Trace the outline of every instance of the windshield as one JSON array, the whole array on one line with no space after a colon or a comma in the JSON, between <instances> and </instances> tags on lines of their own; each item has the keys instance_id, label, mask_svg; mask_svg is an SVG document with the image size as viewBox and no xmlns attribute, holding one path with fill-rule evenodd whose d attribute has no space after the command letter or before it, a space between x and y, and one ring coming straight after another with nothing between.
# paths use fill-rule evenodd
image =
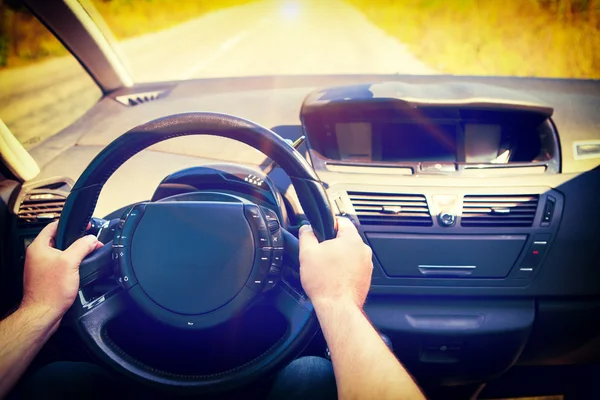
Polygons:
<instances>
[{"instance_id":1,"label":"windshield","mask_svg":"<svg viewBox=\"0 0 600 400\"><path fill-rule=\"evenodd\" d=\"M600 79L600 0L255 0L79 0L136 83L253 76L374 74L516 76L560 78ZM18 0L0 0L0 117L26 149L30 148L72 124L96 103L102 94L93 80L57 38ZM237 84L232 80L229 84L233 90Z\"/></svg>"},{"instance_id":2,"label":"windshield","mask_svg":"<svg viewBox=\"0 0 600 400\"><path fill-rule=\"evenodd\" d=\"M178 0L81 0L89 13L113 42L125 60L135 81L140 82L220 77L313 74L436 74L578 78L600 78L600 35L598 21L600 2L593 0L263 0Z\"/></svg>"}]
</instances>

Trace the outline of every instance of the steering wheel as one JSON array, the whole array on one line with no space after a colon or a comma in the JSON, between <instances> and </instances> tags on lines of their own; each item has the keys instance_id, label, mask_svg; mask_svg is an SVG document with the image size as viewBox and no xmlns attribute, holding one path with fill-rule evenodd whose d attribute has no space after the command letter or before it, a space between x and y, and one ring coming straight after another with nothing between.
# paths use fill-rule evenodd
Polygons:
<instances>
[{"instance_id":1,"label":"steering wheel","mask_svg":"<svg viewBox=\"0 0 600 400\"><path fill-rule=\"evenodd\" d=\"M306 297L282 280L265 293L271 259L281 255L281 250L272 243L269 228L275 223L261 207L245 199L224 193L164 199L158 202L144 202L128 209L121 218L115 239L87 257L80 267L82 286L92 282L102 269L113 271L120 287L90 302L76 301L76 330L96 356L115 369L141 381L167 388L192 391L196 393L223 391L243 386L273 373L297 356L317 332L318 322L312 305ZM121 165L135 154L152 145L176 137L191 135L213 135L240 141L264 153L272 159L289 175L306 216L320 241L335 237L335 221L325 189L308 162L282 138L270 130L245 119L223 114L201 112L172 115L135 127L112 142L96 156L77 181L66 201L59 223L56 244L58 249L64 250L84 233L104 184ZM108 337L106 325L132 307L139 309L156 321L184 330L206 330L223 323L241 314L257 301L266 299L284 316L288 326L285 334L260 356L230 370L209 375L189 375L159 370L128 354Z\"/></svg>"}]
</instances>

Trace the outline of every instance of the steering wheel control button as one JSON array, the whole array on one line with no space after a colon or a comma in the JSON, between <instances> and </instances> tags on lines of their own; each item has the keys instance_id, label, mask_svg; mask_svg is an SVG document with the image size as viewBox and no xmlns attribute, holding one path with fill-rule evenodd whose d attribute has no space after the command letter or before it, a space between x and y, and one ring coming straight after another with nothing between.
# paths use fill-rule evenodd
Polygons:
<instances>
[{"instance_id":1,"label":"steering wheel control button","mask_svg":"<svg viewBox=\"0 0 600 400\"><path fill-rule=\"evenodd\" d=\"M133 271L131 267L130 256L131 255L129 247L122 247L118 248L113 248L113 257L117 263L117 284L124 289L129 289L137 284L137 280Z\"/></svg>"},{"instance_id":2,"label":"steering wheel control button","mask_svg":"<svg viewBox=\"0 0 600 400\"><path fill-rule=\"evenodd\" d=\"M120 276L116 279L120 287L127 290L131 288L137 284L137 281L136 281L134 276L124 275L125 276Z\"/></svg>"},{"instance_id":3,"label":"steering wheel control button","mask_svg":"<svg viewBox=\"0 0 600 400\"><path fill-rule=\"evenodd\" d=\"M261 275L262 275L266 274L271 263L272 255L272 250L270 249L259 249L257 252L257 260L258 270Z\"/></svg>"},{"instance_id":4,"label":"steering wheel control button","mask_svg":"<svg viewBox=\"0 0 600 400\"><path fill-rule=\"evenodd\" d=\"M117 278L117 283L124 289L130 289L138 283L131 262L131 238L143 214L144 209L144 205L137 205L127 209L122 215L118 223L113 242L113 259L116 263L116 269L115 274Z\"/></svg>"},{"instance_id":5,"label":"steering wheel control button","mask_svg":"<svg viewBox=\"0 0 600 400\"><path fill-rule=\"evenodd\" d=\"M456 217L457 216L452 213L446 211L442 211L442 212L438 214L438 221L441 226L447 227L451 227L455 225L456 221Z\"/></svg>"},{"instance_id":6,"label":"steering wheel control button","mask_svg":"<svg viewBox=\"0 0 600 400\"><path fill-rule=\"evenodd\" d=\"M272 249L258 249L255 256L253 269L252 270L246 286L257 292L262 291L265 284L266 284L272 257Z\"/></svg>"},{"instance_id":7,"label":"steering wheel control button","mask_svg":"<svg viewBox=\"0 0 600 400\"><path fill-rule=\"evenodd\" d=\"M113 246L116 247L121 247L122 245L122 220L121 222L120 220L115 229L115 232L113 238Z\"/></svg>"},{"instance_id":8,"label":"steering wheel control button","mask_svg":"<svg viewBox=\"0 0 600 400\"><path fill-rule=\"evenodd\" d=\"M123 212L120 217L121 220L125 221L134 207L130 207L132 206L128 207L123 211Z\"/></svg>"},{"instance_id":9,"label":"steering wheel control button","mask_svg":"<svg viewBox=\"0 0 600 400\"><path fill-rule=\"evenodd\" d=\"M280 228L276 232L272 233L271 234L271 243L273 248L283 248L283 236Z\"/></svg>"},{"instance_id":10,"label":"steering wheel control button","mask_svg":"<svg viewBox=\"0 0 600 400\"><path fill-rule=\"evenodd\" d=\"M246 217L248 220L252 228L255 240L255 244L257 248L264 248L271 247L270 232L264 217L258 206L251 204L246 204L244 207Z\"/></svg>"},{"instance_id":11,"label":"steering wheel control button","mask_svg":"<svg viewBox=\"0 0 600 400\"><path fill-rule=\"evenodd\" d=\"M275 286L278 282L280 280L273 277L269 277L265 283L263 290L263 292L266 292L270 290L275 287Z\"/></svg>"},{"instance_id":12,"label":"steering wheel control button","mask_svg":"<svg viewBox=\"0 0 600 400\"><path fill-rule=\"evenodd\" d=\"M129 215L123 226L121 233L121 244L126 245L130 245L132 237L140 218L139 217L141 214L141 210L137 209L132 211Z\"/></svg>"},{"instance_id":13,"label":"steering wheel control button","mask_svg":"<svg viewBox=\"0 0 600 400\"><path fill-rule=\"evenodd\" d=\"M268 226L271 233L277 232L280 228L279 223L277 220L268 220Z\"/></svg>"},{"instance_id":14,"label":"steering wheel control button","mask_svg":"<svg viewBox=\"0 0 600 400\"><path fill-rule=\"evenodd\" d=\"M281 274L282 266L283 250L281 249L274 249L272 253L271 264L269 269L269 273L272 275L279 275Z\"/></svg>"},{"instance_id":15,"label":"steering wheel control button","mask_svg":"<svg viewBox=\"0 0 600 400\"><path fill-rule=\"evenodd\" d=\"M283 248L283 235L281 229L281 225L278 218L276 213L272 210L263 206L262 209L266 218L268 227L271 234L271 244L273 248Z\"/></svg>"}]
</instances>

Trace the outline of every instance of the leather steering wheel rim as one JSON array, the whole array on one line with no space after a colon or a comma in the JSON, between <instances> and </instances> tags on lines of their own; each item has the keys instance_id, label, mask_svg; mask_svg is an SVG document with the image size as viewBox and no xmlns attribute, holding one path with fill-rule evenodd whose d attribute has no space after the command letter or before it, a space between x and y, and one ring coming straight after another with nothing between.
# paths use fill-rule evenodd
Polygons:
<instances>
[{"instance_id":1,"label":"leather steering wheel rim","mask_svg":"<svg viewBox=\"0 0 600 400\"><path fill-rule=\"evenodd\" d=\"M112 142L95 157L77 181L66 201L59 223L56 242L57 249L64 250L82 235L92 215L102 187L113 173L127 160L149 146L176 137L194 135L213 135L240 141L262 152L273 160L288 174L295 189L305 214L312 226L316 236L320 241L334 238L336 234L334 215L324 187L307 161L280 136L268 129L245 119L224 114L204 112L171 115L148 122L132 129ZM121 312L127 301L122 292L101 301L94 309L82 309L76 325L77 330L90 349L102 360L125 374L149 383L182 390L190 389L196 392L214 392L242 386L275 370L293 359L308 343L318 329L318 322L310 301L282 281L275 302L279 310L289 310L288 332L268 350L257 358L239 367L218 374L195 376L174 374L152 368L131 357L116 345L107 335L105 326L98 321L107 321L112 313Z\"/></svg>"},{"instance_id":2,"label":"leather steering wheel rim","mask_svg":"<svg viewBox=\"0 0 600 400\"><path fill-rule=\"evenodd\" d=\"M58 249L64 250L84 233L93 212L101 190L108 179L127 160L146 148L163 141L176 137L196 135L210 135L228 138L244 143L260 151L269 157L283 169L290 178L306 216L310 223L317 238L321 241L334 238L336 234L334 214L324 188L316 174L305 158L276 133L249 120L225 114L208 112L197 112L177 114L156 119L133 128L112 142L97 155L79 177L65 203L61 216L57 234L56 245Z\"/></svg>"}]
</instances>

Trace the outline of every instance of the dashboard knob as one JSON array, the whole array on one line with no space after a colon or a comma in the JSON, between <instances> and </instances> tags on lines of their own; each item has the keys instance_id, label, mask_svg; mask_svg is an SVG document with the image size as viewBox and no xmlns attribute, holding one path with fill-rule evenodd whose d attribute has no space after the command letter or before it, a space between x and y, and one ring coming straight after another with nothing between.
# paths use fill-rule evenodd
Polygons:
<instances>
[{"instance_id":1,"label":"dashboard knob","mask_svg":"<svg viewBox=\"0 0 600 400\"><path fill-rule=\"evenodd\" d=\"M438 221L441 226L450 227L455 225L456 221L456 216L449 212L444 212L446 211L442 212L438 215Z\"/></svg>"}]
</instances>

